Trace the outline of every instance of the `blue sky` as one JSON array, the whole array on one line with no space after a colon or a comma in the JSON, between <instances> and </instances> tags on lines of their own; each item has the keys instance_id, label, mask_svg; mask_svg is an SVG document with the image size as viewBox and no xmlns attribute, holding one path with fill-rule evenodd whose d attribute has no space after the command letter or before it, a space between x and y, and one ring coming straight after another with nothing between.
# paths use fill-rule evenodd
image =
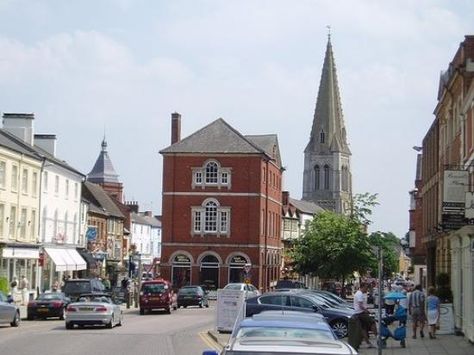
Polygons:
<instances>
[{"instance_id":1,"label":"blue sky","mask_svg":"<svg viewBox=\"0 0 474 355\"><path fill-rule=\"evenodd\" d=\"M285 172L284 186L294 198L302 198L303 150L309 138L327 37L326 25L330 25L347 132L352 152L353 191L378 193L380 205L374 211L372 230L392 231L401 238L408 229L409 190L413 188L416 152L411 147L420 144L433 119L440 71L445 70L466 34L473 34L474 1L319 1L315 0L165 1L124 0L66 1L0 0L0 112L34 112L36 133L53 133L58 135L58 156L86 174L91 170L98 155L105 128L110 156L124 186L126 200L137 200L142 208L161 213L162 158L157 152L170 144L170 114L175 111L182 113L182 136L187 136L220 116L243 134L278 133Z\"/></svg>"}]
</instances>

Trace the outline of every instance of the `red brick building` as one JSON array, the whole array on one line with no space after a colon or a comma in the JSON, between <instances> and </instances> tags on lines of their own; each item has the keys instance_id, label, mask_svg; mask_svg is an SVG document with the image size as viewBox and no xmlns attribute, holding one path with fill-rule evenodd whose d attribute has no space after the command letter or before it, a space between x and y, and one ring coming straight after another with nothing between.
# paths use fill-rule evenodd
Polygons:
<instances>
[{"instance_id":1,"label":"red brick building","mask_svg":"<svg viewBox=\"0 0 474 355\"><path fill-rule=\"evenodd\" d=\"M241 282L248 277L253 284L263 290L271 288L278 280L282 258L281 231L281 195L282 169L277 135L262 135L244 136L222 119L218 119L184 139L180 140L181 116L174 112L172 119L171 145L160 152L163 156L162 256L161 271L162 276L171 280L176 288L188 284L208 284L220 289L230 282Z\"/></svg>"}]
</instances>

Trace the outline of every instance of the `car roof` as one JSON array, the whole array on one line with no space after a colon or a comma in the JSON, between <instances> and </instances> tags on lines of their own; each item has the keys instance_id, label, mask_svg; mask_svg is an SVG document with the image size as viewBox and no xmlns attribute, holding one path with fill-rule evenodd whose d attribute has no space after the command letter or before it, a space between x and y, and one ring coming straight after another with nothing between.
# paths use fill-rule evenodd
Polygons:
<instances>
[{"instance_id":1,"label":"car roof","mask_svg":"<svg viewBox=\"0 0 474 355\"><path fill-rule=\"evenodd\" d=\"M110 294L101 292L103 293L83 293L78 297L109 297L110 299L111 295Z\"/></svg>"},{"instance_id":2,"label":"car roof","mask_svg":"<svg viewBox=\"0 0 474 355\"><path fill-rule=\"evenodd\" d=\"M314 313L298 311L278 310L265 310L251 316L255 319L274 318L284 318L286 319L291 318L295 318L307 320L312 322L317 321L325 321L325 317L319 313Z\"/></svg>"},{"instance_id":3,"label":"car roof","mask_svg":"<svg viewBox=\"0 0 474 355\"><path fill-rule=\"evenodd\" d=\"M162 279L152 279L154 280L149 280L143 281L141 282L142 286L144 284L158 284L169 283L169 281Z\"/></svg>"},{"instance_id":4,"label":"car roof","mask_svg":"<svg viewBox=\"0 0 474 355\"><path fill-rule=\"evenodd\" d=\"M326 322L316 321L309 321L307 318L303 317L299 319L295 317L281 317L255 318L246 318L240 322L239 328L252 327L259 327L286 328L314 329L323 330L330 330L329 326Z\"/></svg>"}]
</instances>

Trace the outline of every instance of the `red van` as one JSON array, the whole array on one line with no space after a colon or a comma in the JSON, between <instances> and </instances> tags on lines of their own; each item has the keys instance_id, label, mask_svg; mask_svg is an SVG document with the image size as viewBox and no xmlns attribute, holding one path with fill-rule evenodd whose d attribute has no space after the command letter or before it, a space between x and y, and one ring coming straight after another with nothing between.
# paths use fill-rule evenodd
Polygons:
<instances>
[{"instance_id":1,"label":"red van","mask_svg":"<svg viewBox=\"0 0 474 355\"><path fill-rule=\"evenodd\" d=\"M167 313L171 313L171 309L176 310L177 308L177 298L172 289L170 282L163 279L156 279L148 281L143 281L141 285L139 300L140 308L140 315L144 315L146 310L150 311L154 309L164 309Z\"/></svg>"}]
</instances>

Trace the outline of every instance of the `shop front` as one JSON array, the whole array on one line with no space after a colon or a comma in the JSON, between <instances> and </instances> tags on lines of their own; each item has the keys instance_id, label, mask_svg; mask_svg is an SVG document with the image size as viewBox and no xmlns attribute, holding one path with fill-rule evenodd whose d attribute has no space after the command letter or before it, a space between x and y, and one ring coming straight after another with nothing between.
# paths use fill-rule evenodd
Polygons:
<instances>
[{"instance_id":1,"label":"shop front","mask_svg":"<svg viewBox=\"0 0 474 355\"><path fill-rule=\"evenodd\" d=\"M16 303L25 303L36 296L37 288L39 284L38 274L39 262L39 248L35 246L13 245L9 245L3 248L0 269L0 277L7 278L9 286L16 278L17 285L14 289L9 289ZM26 279L27 290L21 290L20 285L22 279Z\"/></svg>"},{"instance_id":2,"label":"shop front","mask_svg":"<svg viewBox=\"0 0 474 355\"><path fill-rule=\"evenodd\" d=\"M59 283L59 286L65 277L78 277L78 272L87 269L86 261L80 255L75 248L61 248L45 247L44 250L46 254L44 256L42 278L42 291L51 291L54 285Z\"/></svg>"}]
</instances>

